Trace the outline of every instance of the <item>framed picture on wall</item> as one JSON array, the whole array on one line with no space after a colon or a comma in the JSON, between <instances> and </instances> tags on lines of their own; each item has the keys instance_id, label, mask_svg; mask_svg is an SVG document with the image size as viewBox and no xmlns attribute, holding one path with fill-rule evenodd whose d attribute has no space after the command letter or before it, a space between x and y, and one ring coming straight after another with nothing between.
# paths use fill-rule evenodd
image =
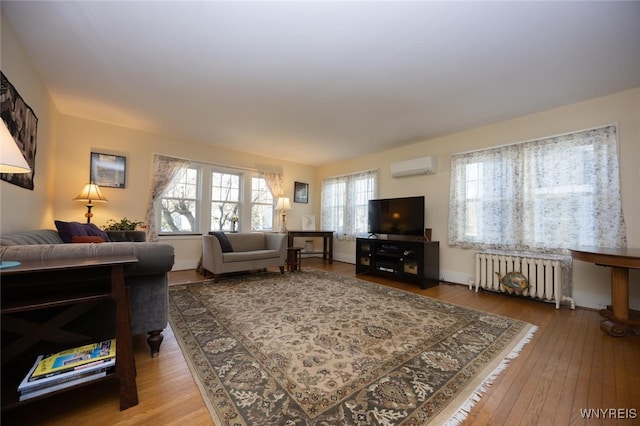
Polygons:
<instances>
[{"instance_id":1,"label":"framed picture on wall","mask_svg":"<svg viewBox=\"0 0 640 426\"><path fill-rule=\"evenodd\" d=\"M307 183L295 182L294 187L294 202L299 203L308 203L308 196L309 186Z\"/></svg>"},{"instance_id":2,"label":"framed picture on wall","mask_svg":"<svg viewBox=\"0 0 640 426\"><path fill-rule=\"evenodd\" d=\"M123 156L91 152L90 173L90 181L100 186L118 188L125 188L126 162L126 157Z\"/></svg>"},{"instance_id":3,"label":"framed picture on wall","mask_svg":"<svg viewBox=\"0 0 640 426\"><path fill-rule=\"evenodd\" d=\"M10 183L30 190L34 190L34 178L38 119L33 110L29 107L13 85L9 82L4 73L0 72L1 76L0 93L0 116L6 127L8 132L13 138L12 144L15 143L30 167L31 171L27 173L0 173L0 179Z\"/></svg>"}]
</instances>

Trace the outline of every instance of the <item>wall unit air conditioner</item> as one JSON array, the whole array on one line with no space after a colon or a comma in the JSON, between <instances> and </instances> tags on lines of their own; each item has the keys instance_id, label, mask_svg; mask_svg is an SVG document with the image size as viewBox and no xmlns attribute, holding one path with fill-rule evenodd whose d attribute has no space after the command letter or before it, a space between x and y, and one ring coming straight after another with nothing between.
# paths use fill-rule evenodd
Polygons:
<instances>
[{"instance_id":1,"label":"wall unit air conditioner","mask_svg":"<svg viewBox=\"0 0 640 426\"><path fill-rule=\"evenodd\" d=\"M427 174L435 174L437 167L437 158L433 156L428 156L409 160L391 164L391 173L393 177L400 177Z\"/></svg>"}]
</instances>

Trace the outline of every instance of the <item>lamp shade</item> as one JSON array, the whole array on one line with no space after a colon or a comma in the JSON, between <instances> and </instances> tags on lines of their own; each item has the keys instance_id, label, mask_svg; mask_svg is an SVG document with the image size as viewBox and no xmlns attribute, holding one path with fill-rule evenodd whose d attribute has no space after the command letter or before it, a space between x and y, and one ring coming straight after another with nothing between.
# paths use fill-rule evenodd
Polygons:
<instances>
[{"instance_id":1,"label":"lamp shade","mask_svg":"<svg viewBox=\"0 0 640 426\"><path fill-rule=\"evenodd\" d=\"M86 184L78 196L73 200L79 201L83 201L91 203L92 202L107 202L108 200L103 194L97 184L90 183Z\"/></svg>"},{"instance_id":2,"label":"lamp shade","mask_svg":"<svg viewBox=\"0 0 640 426\"><path fill-rule=\"evenodd\" d=\"M290 210L291 208L290 201L288 197L279 197L275 209L278 210Z\"/></svg>"},{"instance_id":3,"label":"lamp shade","mask_svg":"<svg viewBox=\"0 0 640 426\"><path fill-rule=\"evenodd\" d=\"M17 145L13 137L10 133L4 121L0 120L2 123L0 126L0 139L1 144L0 155L0 172L5 173L27 173L31 171L31 169Z\"/></svg>"}]
</instances>

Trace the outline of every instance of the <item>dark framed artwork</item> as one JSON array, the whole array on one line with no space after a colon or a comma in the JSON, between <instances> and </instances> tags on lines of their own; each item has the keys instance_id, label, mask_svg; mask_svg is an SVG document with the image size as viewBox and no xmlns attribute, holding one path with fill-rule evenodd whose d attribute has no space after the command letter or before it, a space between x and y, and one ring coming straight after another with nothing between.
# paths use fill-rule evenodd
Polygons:
<instances>
[{"instance_id":1,"label":"dark framed artwork","mask_svg":"<svg viewBox=\"0 0 640 426\"><path fill-rule=\"evenodd\" d=\"M295 182L294 187L294 202L299 203L308 203L308 199L309 185L306 183L299 182Z\"/></svg>"},{"instance_id":2,"label":"dark framed artwork","mask_svg":"<svg viewBox=\"0 0 640 426\"><path fill-rule=\"evenodd\" d=\"M117 155L91 152L90 173L90 181L98 186L118 188L125 188L126 164L126 157Z\"/></svg>"},{"instance_id":3,"label":"dark framed artwork","mask_svg":"<svg viewBox=\"0 0 640 426\"><path fill-rule=\"evenodd\" d=\"M38 119L31 108L26 104L15 88L8 80L3 73L1 73L0 86L0 115L14 139L17 145L32 170L28 173L0 173L0 179L15 185L32 190L34 189L35 157L36 153L37 131L37 127Z\"/></svg>"}]
</instances>

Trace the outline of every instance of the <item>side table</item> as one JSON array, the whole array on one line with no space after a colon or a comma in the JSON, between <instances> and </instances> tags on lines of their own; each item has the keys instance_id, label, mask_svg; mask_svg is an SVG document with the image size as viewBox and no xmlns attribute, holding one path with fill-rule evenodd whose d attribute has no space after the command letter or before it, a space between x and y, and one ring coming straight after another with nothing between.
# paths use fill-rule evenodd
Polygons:
<instances>
[{"instance_id":1,"label":"side table","mask_svg":"<svg viewBox=\"0 0 640 426\"><path fill-rule=\"evenodd\" d=\"M309 231L293 230L295 231L288 230L288 246L294 246L294 238L299 237L304 237L323 238L323 251L322 249L323 260L328 260L328 264L332 264L333 260L333 241L334 231L328 231L324 230L318 231Z\"/></svg>"},{"instance_id":2,"label":"side table","mask_svg":"<svg viewBox=\"0 0 640 426\"><path fill-rule=\"evenodd\" d=\"M570 250L573 259L611 268L611 294L612 304L605 309L600 310L600 315L606 319L601 322L601 329L610 335L616 337L626 336L627 330L631 329L636 335L640 335L640 311L636 311L629 308L629 269L640 269L640 248L621 248L579 247Z\"/></svg>"},{"instance_id":3,"label":"side table","mask_svg":"<svg viewBox=\"0 0 640 426\"><path fill-rule=\"evenodd\" d=\"M18 267L2 270L0 276L2 281L1 314L6 315L55 307L69 307L66 311L47 322L31 329L23 336L2 349L2 410L34 400L38 397L22 402L18 402L17 385L27 371L11 371L8 364L12 358L17 358L19 354L45 338L57 328L72 320L79 313L75 306L112 298L115 304L116 330L116 357L115 376L120 382L120 409L124 410L138 404L135 365L131 333L129 300L124 278L124 266L139 261L134 255L123 255L81 259L73 258L22 262ZM101 269L108 271L108 281L103 284L84 286L72 280L67 284L53 285L39 285L34 291L31 282L42 282L43 274L50 276L57 273L72 275L88 270ZM8 375L18 375L10 380L6 379Z\"/></svg>"}]
</instances>

